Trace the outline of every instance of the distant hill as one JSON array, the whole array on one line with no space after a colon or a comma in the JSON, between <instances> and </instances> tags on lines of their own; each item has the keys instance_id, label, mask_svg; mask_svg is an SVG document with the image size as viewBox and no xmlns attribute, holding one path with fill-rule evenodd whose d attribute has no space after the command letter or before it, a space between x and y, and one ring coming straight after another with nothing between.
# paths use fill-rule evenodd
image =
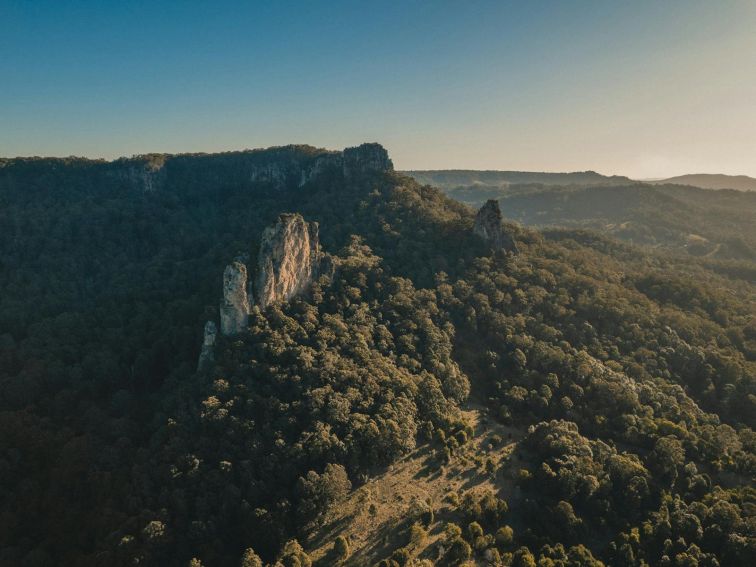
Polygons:
<instances>
[{"instance_id":1,"label":"distant hill","mask_svg":"<svg viewBox=\"0 0 756 567\"><path fill-rule=\"evenodd\" d=\"M657 185L664 184L672 184L692 186L707 189L734 189L742 191L756 191L756 178L743 175L734 176L721 174L688 174L660 180L649 181L649 183Z\"/></svg>"},{"instance_id":2,"label":"distant hill","mask_svg":"<svg viewBox=\"0 0 756 567\"><path fill-rule=\"evenodd\" d=\"M486 170L482 171L472 170L414 170L403 172L419 182L436 186L444 189L473 185L495 187L501 187L513 184L535 184L561 186L571 185L622 184L630 182L629 178L621 176L606 176L593 171L560 173L544 172L504 171Z\"/></svg>"},{"instance_id":3,"label":"distant hill","mask_svg":"<svg viewBox=\"0 0 756 567\"><path fill-rule=\"evenodd\" d=\"M664 181L654 183L622 182L622 177L609 178L593 172L560 174L532 174L511 172L461 171L409 173L419 181L432 180L450 197L476 208L489 199L500 200L504 216L528 226L539 227L584 228L601 231L626 241L710 258L752 261L756 258L756 234L752 220L756 212L756 192L729 190L713 191L703 188ZM515 183L516 175L548 176L563 183ZM498 186L491 182L498 179L491 174L509 175L510 181ZM569 179L582 179L605 178L605 182L583 182L565 183ZM464 178L474 181L468 184L457 184Z\"/></svg>"}]
</instances>

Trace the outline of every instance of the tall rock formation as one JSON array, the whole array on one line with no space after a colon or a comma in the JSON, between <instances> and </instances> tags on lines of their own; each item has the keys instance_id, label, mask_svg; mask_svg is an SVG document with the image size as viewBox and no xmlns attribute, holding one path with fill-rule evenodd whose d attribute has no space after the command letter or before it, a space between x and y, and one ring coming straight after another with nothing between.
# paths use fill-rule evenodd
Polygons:
<instances>
[{"instance_id":1,"label":"tall rock formation","mask_svg":"<svg viewBox=\"0 0 756 567\"><path fill-rule=\"evenodd\" d=\"M243 262L237 260L225 267L223 278L223 297L220 308L221 331L224 336L233 336L247 328L250 310L250 305L247 290L247 269Z\"/></svg>"},{"instance_id":2,"label":"tall rock formation","mask_svg":"<svg viewBox=\"0 0 756 567\"><path fill-rule=\"evenodd\" d=\"M474 226L474 232L485 240L490 243L493 248L497 250L503 250L517 255L519 251L511 235L505 231L502 222L502 217L498 201L493 199L487 201L477 213Z\"/></svg>"},{"instance_id":3,"label":"tall rock formation","mask_svg":"<svg viewBox=\"0 0 756 567\"><path fill-rule=\"evenodd\" d=\"M343 173L346 178L350 178L365 172L384 172L393 170L393 164L384 147L377 143L366 143L359 146L344 149L343 154Z\"/></svg>"},{"instance_id":4,"label":"tall rock formation","mask_svg":"<svg viewBox=\"0 0 756 567\"><path fill-rule=\"evenodd\" d=\"M207 321L204 328L203 342L198 362L198 372L204 372L211 366L214 361L214 348L217 336L217 325L212 321Z\"/></svg>"},{"instance_id":5,"label":"tall rock formation","mask_svg":"<svg viewBox=\"0 0 756 567\"><path fill-rule=\"evenodd\" d=\"M303 292L317 276L323 256L320 249L318 233L318 224L314 222L306 222L300 214L281 214L275 225L264 230L260 244L255 289L258 303L262 309L275 302L286 301Z\"/></svg>"}]
</instances>

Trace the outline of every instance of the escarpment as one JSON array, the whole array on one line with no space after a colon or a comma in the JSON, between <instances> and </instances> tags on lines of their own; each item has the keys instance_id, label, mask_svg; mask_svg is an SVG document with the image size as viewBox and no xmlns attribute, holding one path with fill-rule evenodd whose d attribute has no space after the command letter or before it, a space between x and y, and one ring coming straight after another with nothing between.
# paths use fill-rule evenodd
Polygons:
<instances>
[{"instance_id":1,"label":"escarpment","mask_svg":"<svg viewBox=\"0 0 756 567\"><path fill-rule=\"evenodd\" d=\"M288 300L306 290L319 272L323 256L320 248L317 223L305 221L300 214L281 214L274 226L265 229L261 239L255 284L257 303L262 309L273 303Z\"/></svg>"},{"instance_id":2,"label":"escarpment","mask_svg":"<svg viewBox=\"0 0 756 567\"><path fill-rule=\"evenodd\" d=\"M379 143L366 143L356 147L346 148L343 152L343 174L347 178L370 172L382 172L393 171L393 164L386 150Z\"/></svg>"},{"instance_id":3,"label":"escarpment","mask_svg":"<svg viewBox=\"0 0 756 567\"><path fill-rule=\"evenodd\" d=\"M498 201L491 199L486 202L476 215L474 226L474 233L481 237L486 241L496 250L501 250L515 254L519 253L517 246L511 235L504 230L501 213Z\"/></svg>"},{"instance_id":4,"label":"escarpment","mask_svg":"<svg viewBox=\"0 0 756 567\"><path fill-rule=\"evenodd\" d=\"M84 193L97 194L107 187L134 192L138 194L166 192L180 194L242 190L295 190L310 184L325 183L329 184L352 180L366 174L393 171L393 166L386 150L378 143L368 143L338 151L334 151L303 145L295 145L211 154L147 154L110 161L81 158L16 158L4 160L0 163L0 188L23 185L44 187L46 191L57 190L64 186L67 192L73 189Z\"/></svg>"},{"instance_id":5,"label":"escarpment","mask_svg":"<svg viewBox=\"0 0 756 567\"><path fill-rule=\"evenodd\" d=\"M220 309L221 333L226 336L233 336L247 328L250 310L250 306L247 288L248 275L246 265L239 260L235 260L225 268L223 276L223 296Z\"/></svg>"}]
</instances>

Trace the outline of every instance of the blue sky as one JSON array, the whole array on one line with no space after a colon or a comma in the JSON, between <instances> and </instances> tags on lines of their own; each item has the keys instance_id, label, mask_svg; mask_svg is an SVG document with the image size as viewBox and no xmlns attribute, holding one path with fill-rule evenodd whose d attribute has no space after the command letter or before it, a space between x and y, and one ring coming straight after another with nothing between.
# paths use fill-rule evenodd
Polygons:
<instances>
[{"instance_id":1,"label":"blue sky","mask_svg":"<svg viewBox=\"0 0 756 567\"><path fill-rule=\"evenodd\" d=\"M385 144L398 168L475 168L561 171L590 169L639 177L658 177L690 172L756 173L756 1L630 1L498 2L467 1L193 2L0 1L0 155L82 155L107 158L149 152L218 151L303 142L336 149L370 140Z\"/></svg>"}]
</instances>

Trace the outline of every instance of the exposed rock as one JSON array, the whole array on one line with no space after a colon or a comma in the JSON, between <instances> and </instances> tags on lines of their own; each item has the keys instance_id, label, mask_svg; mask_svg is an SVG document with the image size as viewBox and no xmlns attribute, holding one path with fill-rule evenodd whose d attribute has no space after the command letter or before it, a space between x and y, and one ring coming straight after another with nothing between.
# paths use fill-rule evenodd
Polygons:
<instances>
[{"instance_id":1,"label":"exposed rock","mask_svg":"<svg viewBox=\"0 0 756 567\"><path fill-rule=\"evenodd\" d=\"M249 180L253 183L261 183L269 185L277 190L286 190L304 186L306 183L317 180L323 174L330 171L341 171L343 161L341 152L324 152L314 156L293 154L289 155L283 153L268 161L256 161L249 164Z\"/></svg>"},{"instance_id":2,"label":"exposed rock","mask_svg":"<svg viewBox=\"0 0 756 567\"><path fill-rule=\"evenodd\" d=\"M275 302L286 301L306 290L318 273L323 255L320 250L317 222L306 222L300 214L281 214L276 224L265 229L261 240L255 286L258 304L263 308Z\"/></svg>"},{"instance_id":3,"label":"exposed rock","mask_svg":"<svg viewBox=\"0 0 756 567\"><path fill-rule=\"evenodd\" d=\"M312 161L309 165L301 170L301 175L298 185L300 188L307 183L315 180L327 172L343 170L343 158L340 153L335 152L319 156Z\"/></svg>"},{"instance_id":4,"label":"exposed rock","mask_svg":"<svg viewBox=\"0 0 756 567\"><path fill-rule=\"evenodd\" d=\"M384 172L393 170L393 164L388 155L388 153L379 143L366 143L356 147L346 148L343 152L343 170L344 176L348 178L366 172Z\"/></svg>"},{"instance_id":5,"label":"exposed rock","mask_svg":"<svg viewBox=\"0 0 756 567\"><path fill-rule=\"evenodd\" d=\"M474 232L485 240L490 243L493 248L499 250L503 250L515 254L520 253L511 235L505 231L502 222L502 217L498 201L493 199L487 201L483 207L477 213L474 226Z\"/></svg>"},{"instance_id":6,"label":"exposed rock","mask_svg":"<svg viewBox=\"0 0 756 567\"><path fill-rule=\"evenodd\" d=\"M222 334L226 336L235 335L247 328L250 310L250 306L247 288L247 269L243 262L237 260L228 265L224 270L223 281L223 297L220 308L221 330Z\"/></svg>"},{"instance_id":7,"label":"exposed rock","mask_svg":"<svg viewBox=\"0 0 756 567\"><path fill-rule=\"evenodd\" d=\"M217 336L217 325L212 321L207 321L204 327L204 333L202 346L198 362L198 372L206 371L214 362L214 348Z\"/></svg>"},{"instance_id":8,"label":"exposed rock","mask_svg":"<svg viewBox=\"0 0 756 567\"><path fill-rule=\"evenodd\" d=\"M135 163L132 162L120 171L120 176L131 186L144 193L153 192L159 190L164 185L166 178L166 173L161 161L139 161Z\"/></svg>"}]
</instances>

